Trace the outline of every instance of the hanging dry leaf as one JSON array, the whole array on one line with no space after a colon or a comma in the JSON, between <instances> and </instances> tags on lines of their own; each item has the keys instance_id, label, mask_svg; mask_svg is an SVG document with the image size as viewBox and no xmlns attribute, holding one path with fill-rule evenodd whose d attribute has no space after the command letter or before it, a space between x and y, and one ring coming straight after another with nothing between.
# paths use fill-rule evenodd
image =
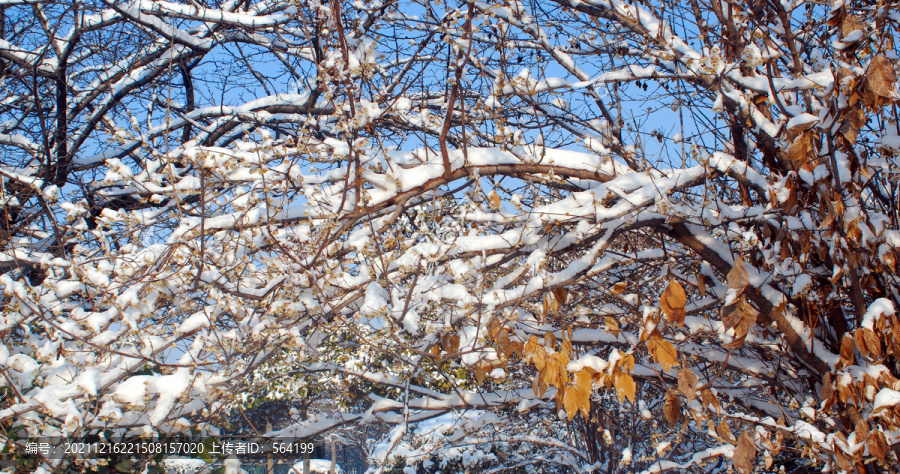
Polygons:
<instances>
[{"instance_id":1,"label":"hanging dry leaf","mask_svg":"<svg viewBox=\"0 0 900 474\"><path fill-rule=\"evenodd\" d=\"M606 330L617 338L620 330L620 327L618 321L612 317L608 316L605 319Z\"/></svg>"},{"instance_id":2,"label":"hanging dry leaf","mask_svg":"<svg viewBox=\"0 0 900 474\"><path fill-rule=\"evenodd\" d=\"M614 285L612 289L613 289L614 294L619 294L623 293L626 289L628 285L624 282L619 282Z\"/></svg>"},{"instance_id":3,"label":"hanging dry leaf","mask_svg":"<svg viewBox=\"0 0 900 474\"><path fill-rule=\"evenodd\" d=\"M753 473L754 459L757 453L756 446L749 432L745 430L740 436L736 447L733 454L733 458L734 466L741 472L745 474Z\"/></svg>"},{"instance_id":4,"label":"hanging dry leaf","mask_svg":"<svg viewBox=\"0 0 900 474\"><path fill-rule=\"evenodd\" d=\"M742 258L738 258L729 272L726 278L729 288L735 289L741 292L749 283L749 275L746 269L745 264Z\"/></svg>"},{"instance_id":5,"label":"hanging dry leaf","mask_svg":"<svg viewBox=\"0 0 900 474\"><path fill-rule=\"evenodd\" d=\"M734 328L735 332L734 338L735 342L742 341L756 322L759 313L748 303L744 297L740 297L738 301L723 308L723 323L727 329Z\"/></svg>"},{"instance_id":6,"label":"hanging dry leaf","mask_svg":"<svg viewBox=\"0 0 900 474\"><path fill-rule=\"evenodd\" d=\"M509 354L517 353L524 360L525 355L524 350L524 343L517 341L511 341L509 345Z\"/></svg>"},{"instance_id":7,"label":"hanging dry leaf","mask_svg":"<svg viewBox=\"0 0 900 474\"><path fill-rule=\"evenodd\" d=\"M845 472L849 470L852 465L850 461L844 453L840 449L836 449L834 453L837 461L837 464L841 471Z\"/></svg>"},{"instance_id":8,"label":"hanging dry leaf","mask_svg":"<svg viewBox=\"0 0 900 474\"><path fill-rule=\"evenodd\" d=\"M566 303L567 299L569 293L567 289L561 287L553 290L552 292L555 298L560 305Z\"/></svg>"},{"instance_id":9,"label":"hanging dry leaf","mask_svg":"<svg viewBox=\"0 0 900 474\"><path fill-rule=\"evenodd\" d=\"M879 55L872 58L869 64L866 74L866 86L869 91L881 97L890 98L894 97L894 84L897 80L893 65L884 55Z\"/></svg>"},{"instance_id":10,"label":"hanging dry leaf","mask_svg":"<svg viewBox=\"0 0 900 474\"><path fill-rule=\"evenodd\" d=\"M636 385L631 375L623 372L621 372L615 377L614 384L617 396L621 403L626 397L634 404L636 389Z\"/></svg>"},{"instance_id":11,"label":"hanging dry leaf","mask_svg":"<svg viewBox=\"0 0 900 474\"><path fill-rule=\"evenodd\" d=\"M578 412L578 395L576 387L570 385L565 388L565 392L563 404L565 410L568 416L570 422Z\"/></svg>"},{"instance_id":12,"label":"hanging dry leaf","mask_svg":"<svg viewBox=\"0 0 900 474\"><path fill-rule=\"evenodd\" d=\"M674 308L684 308L686 304L686 294L684 289L676 280L671 279L665 291L668 304Z\"/></svg>"},{"instance_id":13,"label":"hanging dry leaf","mask_svg":"<svg viewBox=\"0 0 900 474\"><path fill-rule=\"evenodd\" d=\"M706 292L706 288L704 280L704 276L699 272L697 272L696 276L697 284L697 288L699 293L702 298L703 295L704 297Z\"/></svg>"},{"instance_id":14,"label":"hanging dry leaf","mask_svg":"<svg viewBox=\"0 0 900 474\"><path fill-rule=\"evenodd\" d=\"M704 389L701 393L701 399L703 407L712 407L717 414L721 409L721 405L717 397L712 392L710 389Z\"/></svg>"},{"instance_id":15,"label":"hanging dry leaf","mask_svg":"<svg viewBox=\"0 0 900 474\"><path fill-rule=\"evenodd\" d=\"M849 143L855 144L860 131L865 123L865 117L862 109L858 107L846 111L843 115L844 119L840 129L840 132Z\"/></svg>"},{"instance_id":16,"label":"hanging dry leaf","mask_svg":"<svg viewBox=\"0 0 900 474\"><path fill-rule=\"evenodd\" d=\"M678 372L678 388L685 396L688 402L693 401L696 397L696 388L700 378L689 368L685 368Z\"/></svg>"},{"instance_id":17,"label":"hanging dry leaf","mask_svg":"<svg viewBox=\"0 0 900 474\"><path fill-rule=\"evenodd\" d=\"M766 469L770 469L774 463L774 459L769 452L770 451L766 451L764 454L764 459L765 467Z\"/></svg>"},{"instance_id":18,"label":"hanging dry leaf","mask_svg":"<svg viewBox=\"0 0 900 474\"><path fill-rule=\"evenodd\" d=\"M491 191L489 195L489 202L491 209L496 210L500 208L501 203L501 199L497 192L495 191Z\"/></svg>"},{"instance_id":19,"label":"hanging dry leaf","mask_svg":"<svg viewBox=\"0 0 900 474\"><path fill-rule=\"evenodd\" d=\"M556 387L561 389L564 383L567 381L568 377L567 366L570 360L569 356L564 352L556 352L551 357L555 363L553 368L556 372Z\"/></svg>"},{"instance_id":20,"label":"hanging dry leaf","mask_svg":"<svg viewBox=\"0 0 900 474\"><path fill-rule=\"evenodd\" d=\"M547 357L547 361L543 369L539 369L541 378L547 385L559 388L565 383L565 380L559 381L558 378L559 373L558 360L555 353Z\"/></svg>"},{"instance_id":21,"label":"hanging dry leaf","mask_svg":"<svg viewBox=\"0 0 900 474\"><path fill-rule=\"evenodd\" d=\"M669 316L675 313L675 309L668 305L668 303L666 299L665 292L663 292L660 297L659 304L660 302L660 310L669 320L673 319L673 316Z\"/></svg>"},{"instance_id":22,"label":"hanging dry leaf","mask_svg":"<svg viewBox=\"0 0 900 474\"><path fill-rule=\"evenodd\" d=\"M878 359L882 358L882 344L875 332L868 328L862 328L857 330L857 334L862 333L862 339L867 350L874 358Z\"/></svg>"},{"instance_id":23,"label":"hanging dry leaf","mask_svg":"<svg viewBox=\"0 0 900 474\"><path fill-rule=\"evenodd\" d=\"M593 389L593 382L592 375L587 370L583 369L576 374L575 381L576 392L577 392L578 407L581 411L583 416L588 419L590 407L590 400Z\"/></svg>"},{"instance_id":24,"label":"hanging dry leaf","mask_svg":"<svg viewBox=\"0 0 900 474\"><path fill-rule=\"evenodd\" d=\"M485 328L486 330L485 334L488 339L494 339L499 331L501 326L500 325L499 318L495 317L491 317L487 324Z\"/></svg>"},{"instance_id":25,"label":"hanging dry leaf","mask_svg":"<svg viewBox=\"0 0 900 474\"><path fill-rule=\"evenodd\" d=\"M844 366L848 366L854 363L855 357L855 346L853 338L848 334L845 333L842 339L841 344L840 353L841 361Z\"/></svg>"},{"instance_id":26,"label":"hanging dry leaf","mask_svg":"<svg viewBox=\"0 0 900 474\"><path fill-rule=\"evenodd\" d=\"M656 338L647 341L647 346L650 353L654 360L662 366L665 371L667 371L673 367L680 365L677 359L677 352L674 346L669 342L665 340Z\"/></svg>"},{"instance_id":27,"label":"hanging dry leaf","mask_svg":"<svg viewBox=\"0 0 900 474\"><path fill-rule=\"evenodd\" d=\"M574 352L573 349L571 337L571 328L567 331L563 331L562 335L563 337L561 345L560 352L566 355L567 364L570 358Z\"/></svg>"},{"instance_id":28,"label":"hanging dry leaf","mask_svg":"<svg viewBox=\"0 0 900 474\"><path fill-rule=\"evenodd\" d=\"M872 455L881 460L885 459L890 449L884 434L880 431L876 430L869 433L866 439L866 445Z\"/></svg>"},{"instance_id":29,"label":"hanging dry leaf","mask_svg":"<svg viewBox=\"0 0 900 474\"><path fill-rule=\"evenodd\" d=\"M547 354L544 347L538 346L535 350L530 356L532 364L534 363L538 371L543 371L547 364L548 360Z\"/></svg>"},{"instance_id":30,"label":"hanging dry leaf","mask_svg":"<svg viewBox=\"0 0 900 474\"><path fill-rule=\"evenodd\" d=\"M682 325L685 317L686 294L683 287L676 281L672 279L660 297L660 307L662 311L666 316L669 321L678 326Z\"/></svg>"},{"instance_id":31,"label":"hanging dry leaf","mask_svg":"<svg viewBox=\"0 0 900 474\"><path fill-rule=\"evenodd\" d=\"M476 380L479 385L482 385L484 381L486 375L486 371L483 367L479 365L474 368L474 372L476 377Z\"/></svg>"},{"instance_id":32,"label":"hanging dry leaf","mask_svg":"<svg viewBox=\"0 0 900 474\"><path fill-rule=\"evenodd\" d=\"M544 338L544 346L549 348L553 348L555 349L557 341L557 339L554 333L552 332L546 332Z\"/></svg>"},{"instance_id":33,"label":"hanging dry leaf","mask_svg":"<svg viewBox=\"0 0 900 474\"><path fill-rule=\"evenodd\" d=\"M869 426L867 422L861 419L856 422L855 427L856 439L859 440L866 439L869 434Z\"/></svg>"},{"instance_id":34,"label":"hanging dry leaf","mask_svg":"<svg viewBox=\"0 0 900 474\"><path fill-rule=\"evenodd\" d=\"M869 351L868 351L864 333L860 330L854 331L854 341L856 346L860 353L864 357L869 357Z\"/></svg>"},{"instance_id":35,"label":"hanging dry leaf","mask_svg":"<svg viewBox=\"0 0 900 474\"><path fill-rule=\"evenodd\" d=\"M559 303L555 296L551 293L545 293L543 299L543 316L556 315L559 308Z\"/></svg>"},{"instance_id":36,"label":"hanging dry leaf","mask_svg":"<svg viewBox=\"0 0 900 474\"><path fill-rule=\"evenodd\" d=\"M441 349L448 353L454 353L458 350L460 339L459 335L451 334L445 334L441 340Z\"/></svg>"},{"instance_id":37,"label":"hanging dry leaf","mask_svg":"<svg viewBox=\"0 0 900 474\"><path fill-rule=\"evenodd\" d=\"M581 398L585 398L589 397L592 392L593 385L592 378L592 374L586 369L581 369L575 376L575 385L579 391L579 395Z\"/></svg>"},{"instance_id":38,"label":"hanging dry leaf","mask_svg":"<svg viewBox=\"0 0 900 474\"><path fill-rule=\"evenodd\" d=\"M564 399L566 392L565 386L558 388L555 395L555 401L558 408L560 408L564 407Z\"/></svg>"},{"instance_id":39,"label":"hanging dry leaf","mask_svg":"<svg viewBox=\"0 0 900 474\"><path fill-rule=\"evenodd\" d=\"M539 398L543 397L545 392L548 387L548 385L542 381L539 373L533 380L533 388L535 396Z\"/></svg>"},{"instance_id":40,"label":"hanging dry leaf","mask_svg":"<svg viewBox=\"0 0 900 474\"><path fill-rule=\"evenodd\" d=\"M896 271L896 267L897 259L892 252L884 252L881 257L882 263L888 267L892 272Z\"/></svg>"},{"instance_id":41,"label":"hanging dry leaf","mask_svg":"<svg viewBox=\"0 0 900 474\"><path fill-rule=\"evenodd\" d=\"M529 338L527 342L525 343L523 348L525 355L529 355L533 353L540 344L537 336L532 334Z\"/></svg>"},{"instance_id":42,"label":"hanging dry leaf","mask_svg":"<svg viewBox=\"0 0 900 474\"><path fill-rule=\"evenodd\" d=\"M814 150L813 139L814 133L810 131L804 131L792 142L787 152L787 158L798 168L800 168L812 159Z\"/></svg>"},{"instance_id":43,"label":"hanging dry leaf","mask_svg":"<svg viewBox=\"0 0 900 474\"><path fill-rule=\"evenodd\" d=\"M680 398L667 393L663 407L664 415L670 427L675 428L679 423L682 417L682 406Z\"/></svg>"},{"instance_id":44,"label":"hanging dry leaf","mask_svg":"<svg viewBox=\"0 0 900 474\"><path fill-rule=\"evenodd\" d=\"M716 429L716 434L727 442L729 443L733 443L736 441L734 437L726 420L723 418L720 422Z\"/></svg>"},{"instance_id":45,"label":"hanging dry leaf","mask_svg":"<svg viewBox=\"0 0 900 474\"><path fill-rule=\"evenodd\" d=\"M498 331L494 341L501 350L501 352L508 353L508 348L510 344L509 332L505 328Z\"/></svg>"},{"instance_id":46,"label":"hanging dry leaf","mask_svg":"<svg viewBox=\"0 0 900 474\"><path fill-rule=\"evenodd\" d=\"M627 354L619 360L618 365L623 370L630 372L634 370L635 364L635 360L633 354Z\"/></svg>"}]
</instances>

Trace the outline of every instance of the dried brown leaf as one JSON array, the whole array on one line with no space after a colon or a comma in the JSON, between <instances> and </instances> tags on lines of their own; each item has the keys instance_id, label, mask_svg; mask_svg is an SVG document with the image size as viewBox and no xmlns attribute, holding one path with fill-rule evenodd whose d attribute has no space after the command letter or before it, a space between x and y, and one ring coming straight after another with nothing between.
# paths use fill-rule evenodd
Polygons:
<instances>
[{"instance_id":1,"label":"dried brown leaf","mask_svg":"<svg viewBox=\"0 0 900 474\"><path fill-rule=\"evenodd\" d=\"M571 421L577 413L579 404L578 397L578 390L573 386L568 386L565 388L565 392L563 404L569 419Z\"/></svg>"},{"instance_id":2,"label":"dried brown leaf","mask_svg":"<svg viewBox=\"0 0 900 474\"><path fill-rule=\"evenodd\" d=\"M817 122L813 120L813 121L802 122L798 124L793 126L786 130L786 139L793 141L799 134L813 127Z\"/></svg>"},{"instance_id":3,"label":"dried brown leaf","mask_svg":"<svg viewBox=\"0 0 900 474\"><path fill-rule=\"evenodd\" d=\"M621 372L615 377L614 384L618 398L622 402L627 398L634 404L636 389L636 385L631 375L623 372Z\"/></svg>"},{"instance_id":4,"label":"dried brown leaf","mask_svg":"<svg viewBox=\"0 0 900 474\"><path fill-rule=\"evenodd\" d=\"M535 365L538 371L542 372L547 365L548 361L546 350L545 351L544 347L538 346L535 351L531 356L531 360Z\"/></svg>"},{"instance_id":5,"label":"dried brown leaf","mask_svg":"<svg viewBox=\"0 0 900 474\"><path fill-rule=\"evenodd\" d=\"M620 359L617 365L626 371L630 372L634 370L635 364L635 360L633 354L628 354Z\"/></svg>"},{"instance_id":6,"label":"dried brown leaf","mask_svg":"<svg viewBox=\"0 0 900 474\"><path fill-rule=\"evenodd\" d=\"M855 144L861 128L862 128L865 123L865 117L862 109L858 107L846 111L843 117L844 119L840 129L840 132L849 143Z\"/></svg>"},{"instance_id":7,"label":"dried brown leaf","mask_svg":"<svg viewBox=\"0 0 900 474\"><path fill-rule=\"evenodd\" d=\"M682 406L680 398L667 393L663 408L664 410L664 415L670 427L675 428L682 418Z\"/></svg>"},{"instance_id":8,"label":"dried brown leaf","mask_svg":"<svg viewBox=\"0 0 900 474\"><path fill-rule=\"evenodd\" d=\"M501 199L496 191L492 191L489 195L489 203L492 210L499 210L501 203Z\"/></svg>"},{"instance_id":9,"label":"dried brown leaf","mask_svg":"<svg viewBox=\"0 0 900 474\"><path fill-rule=\"evenodd\" d=\"M713 408L717 414L721 409L721 405L717 397L712 392L710 389L704 389L701 393L701 397L702 403L704 407L713 407Z\"/></svg>"},{"instance_id":10,"label":"dried brown leaf","mask_svg":"<svg viewBox=\"0 0 900 474\"><path fill-rule=\"evenodd\" d=\"M558 381L559 370L558 359L554 356L557 354L551 354L546 360L544 367L539 370L542 381L551 386L554 386L561 389L560 381ZM562 381L563 384L566 381Z\"/></svg>"},{"instance_id":11,"label":"dried brown leaf","mask_svg":"<svg viewBox=\"0 0 900 474\"><path fill-rule=\"evenodd\" d=\"M882 359L882 346L881 341L875 333L875 332L868 328L862 328L857 331L863 333L862 337L869 353L877 359Z\"/></svg>"},{"instance_id":12,"label":"dried brown leaf","mask_svg":"<svg viewBox=\"0 0 900 474\"><path fill-rule=\"evenodd\" d=\"M696 388L700 378L689 368L685 368L678 372L678 388L685 396L688 402L693 401L696 397Z\"/></svg>"},{"instance_id":13,"label":"dried brown leaf","mask_svg":"<svg viewBox=\"0 0 900 474\"><path fill-rule=\"evenodd\" d=\"M445 352L450 353L454 353L458 350L460 339L459 335L451 334L445 334L441 340L441 347Z\"/></svg>"},{"instance_id":14,"label":"dried brown leaf","mask_svg":"<svg viewBox=\"0 0 900 474\"><path fill-rule=\"evenodd\" d=\"M716 434L727 442L732 443L736 441L734 437L726 420L723 418L720 422L716 429Z\"/></svg>"},{"instance_id":15,"label":"dried brown leaf","mask_svg":"<svg viewBox=\"0 0 900 474\"><path fill-rule=\"evenodd\" d=\"M656 338L647 341L647 346L650 353L654 360L662 366L665 371L669 371L672 367L680 365L677 358L677 352L674 346L669 342L665 340Z\"/></svg>"},{"instance_id":16,"label":"dried brown leaf","mask_svg":"<svg viewBox=\"0 0 900 474\"><path fill-rule=\"evenodd\" d=\"M892 62L882 55L879 55L872 58L869 64L866 75L866 86L869 91L881 97L892 98L894 94L894 84L897 80L895 71Z\"/></svg>"},{"instance_id":17,"label":"dried brown leaf","mask_svg":"<svg viewBox=\"0 0 900 474\"><path fill-rule=\"evenodd\" d=\"M854 341L858 350L863 357L868 357L869 353L863 332L859 330L854 332Z\"/></svg>"},{"instance_id":18,"label":"dried brown leaf","mask_svg":"<svg viewBox=\"0 0 900 474\"><path fill-rule=\"evenodd\" d=\"M734 451L733 458L734 466L741 472L748 474L753 472L754 460L757 453L756 446L749 432L745 430L740 436Z\"/></svg>"},{"instance_id":19,"label":"dried brown leaf","mask_svg":"<svg viewBox=\"0 0 900 474\"><path fill-rule=\"evenodd\" d=\"M742 341L756 322L759 313L748 303L744 297L740 297L738 301L723 308L723 323L727 329L734 328L735 332L734 341Z\"/></svg>"},{"instance_id":20,"label":"dried brown leaf","mask_svg":"<svg viewBox=\"0 0 900 474\"><path fill-rule=\"evenodd\" d=\"M855 426L856 440L862 440L867 438L869 434L869 426L867 422L861 419L856 422Z\"/></svg>"},{"instance_id":21,"label":"dried brown leaf","mask_svg":"<svg viewBox=\"0 0 900 474\"><path fill-rule=\"evenodd\" d=\"M557 339L554 333L552 332L547 332L548 333L545 333L544 341L544 345L545 347L554 348L555 350Z\"/></svg>"},{"instance_id":22,"label":"dried brown leaf","mask_svg":"<svg viewBox=\"0 0 900 474\"><path fill-rule=\"evenodd\" d=\"M590 397L593 389L592 375L587 369L583 369L577 373L575 377L575 385L578 389L580 398L586 399Z\"/></svg>"},{"instance_id":23,"label":"dried brown leaf","mask_svg":"<svg viewBox=\"0 0 900 474\"><path fill-rule=\"evenodd\" d=\"M798 169L809 162L813 155L814 148L813 143L813 132L809 131L804 131L796 138L792 142L787 152L787 157Z\"/></svg>"},{"instance_id":24,"label":"dried brown leaf","mask_svg":"<svg viewBox=\"0 0 900 474\"><path fill-rule=\"evenodd\" d=\"M866 444L869 450L870 454L881 460L885 459L890 449L884 434L880 431L876 430L869 433L866 440Z\"/></svg>"},{"instance_id":25,"label":"dried brown leaf","mask_svg":"<svg viewBox=\"0 0 900 474\"><path fill-rule=\"evenodd\" d=\"M840 353L840 357L842 362L844 366L847 366L853 364L855 357L855 346L853 338L848 334L845 333L843 337L841 342Z\"/></svg>"},{"instance_id":26,"label":"dried brown leaf","mask_svg":"<svg viewBox=\"0 0 900 474\"><path fill-rule=\"evenodd\" d=\"M559 287L553 290L553 294L559 304L564 304L567 300L569 292L566 288Z\"/></svg>"},{"instance_id":27,"label":"dried brown leaf","mask_svg":"<svg viewBox=\"0 0 900 474\"><path fill-rule=\"evenodd\" d=\"M846 456L841 450L837 449L834 454L836 458L838 467L844 472L849 471L851 465L850 461Z\"/></svg>"},{"instance_id":28,"label":"dried brown leaf","mask_svg":"<svg viewBox=\"0 0 900 474\"><path fill-rule=\"evenodd\" d=\"M666 292L663 292L660 298L660 309L667 319L668 320L677 326L681 326L683 324L686 313L683 307L679 308L674 308L670 306L667 299Z\"/></svg>"},{"instance_id":29,"label":"dried brown leaf","mask_svg":"<svg viewBox=\"0 0 900 474\"><path fill-rule=\"evenodd\" d=\"M484 381L486 374L486 370L481 366L476 366L474 370L475 376L476 376L476 380L479 385L482 385Z\"/></svg>"},{"instance_id":30,"label":"dried brown leaf","mask_svg":"<svg viewBox=\"0 0 900 474\"><path fill-rule=\"evenodd\" d=\"M676 281L672 279L660 297L660 309L666 316L669 321L678 326L683 324L685 316L686 294L683 287Z\"/></svg>"},{"instance_id":31,"label":"dried brown leaf","mask_svg":"<svg viewBox=\"0 0 900 474\"><path fill-rule=\"evenodd\" d=\"M686 294L684 288L676 280L672 279L669 283L665 291L667 303L674 309L684 308L686 304Z\"/></svg>"},{"instance_id":32,"label":"dried brown leaf","mask_svg":"<svg viewBox=\"0 0 900 474\"><path fill-rule=\"evenodd\" d=\"M606 316L605 323L607 331L612 334L617 338L620 330L620 326L617 320L610 316Z\"/></svg>"},{"instance_id":33,"label":"dried brown leaf","mask_svg":"<svg viewBox=\"0 0 900 474\"><path fill-rule=\"evenodd\" d=\"M495 339L496 344L501 348L502 352L507 353L511 352L508 349L511 342L509 336L509 332L504 328L499 331L496 336Z\"/></svg>"},{"instance_id":34,"label":"dried brown leaf","mask_svg":"<svg viewBox=\"0 0 900 474\"><path fill-rule=\"evenodd\" d=\"M575 381L575 385L578 397L578 407L581 411L583 416L588 419L590 407L590 400L593 389L593 379L591 373L584 369L576 373Z\"/></svg>"},{"instance_id":35,"label":"dried brown leaf","mask_svg":"<svg viewBox=\"0 0 900 474\"><path fill-rule=\"evenodd\" d=\"M552 315L556 315L560 306L558 301L552 293L546 293L543 298L543 315L546 316Z\"/></svg>"},{"instance_id":36,"label":"dried brown leaf","mask_svg":"<svg viewBox=\"0 0 900 474\"><path fill-rule=\"evenodd\" d=\"M543 397L545 392L548 387L548 385L541 380L540 373L533 379L533 388L535 396L539 398Z\"/></svg>"},{"instance_id":37,"label":"dried brown leaf","mask_svg":"<svg viewBox=\"0 0 900 474\"><path fill-rule=\"evenodd\" d=\"M742 258L738 258L726 277L729 288L736 289L740 292L749 284L749 275L746 269L745 264Z\"/></svg>"}]
</instances>

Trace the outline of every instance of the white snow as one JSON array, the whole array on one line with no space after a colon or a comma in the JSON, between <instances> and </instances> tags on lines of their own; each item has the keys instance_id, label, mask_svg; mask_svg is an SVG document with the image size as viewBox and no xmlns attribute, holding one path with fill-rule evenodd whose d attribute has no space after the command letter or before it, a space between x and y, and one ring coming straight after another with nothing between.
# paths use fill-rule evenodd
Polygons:
<instances>
[{"instance_id":1,"label":"white snow","mask_svg":"<svg viewBox=\"0 0 900 474\"><path fill-rule=\"evenodd\" d=\"M895 314L895 309L892 302L885 298L879 298L869 305L861 323L861 327L875 330L874 324L880 317L888 317Z\"/></svg>"}]
</instances>

